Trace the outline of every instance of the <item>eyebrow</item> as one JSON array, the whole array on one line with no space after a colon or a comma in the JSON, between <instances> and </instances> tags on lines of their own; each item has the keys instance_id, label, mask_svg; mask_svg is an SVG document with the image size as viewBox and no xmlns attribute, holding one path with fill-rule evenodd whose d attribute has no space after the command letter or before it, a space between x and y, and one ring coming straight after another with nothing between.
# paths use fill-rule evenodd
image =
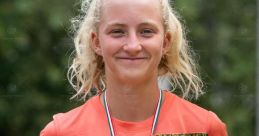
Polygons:
<instances>
[{"instance_id":1,"label":"eyebrow","mask_svg":"<svg viewBox=\"0 0 259 136\"><path fill-rule=\"evenodd\" d=\"M108 27L113 26L121 26L121 27L125 26L125 24L117 22L112 22L107 24Z\"/></svg>"},{"instance_id":2,"label":"eyebrow","mask_svg":"<svg viewBox=\"0 0 259 136\"><path fill-rule=\"evenodd\" d=\"M147 25L156 26L156 24L151 21L147 21L140 24L141 25Z\"/></svg>"},{"instance_id":3,"label":"eyebrow","mask_svg":"<svg viewBox=\"0 0 259 136\"><path fill-rule=\"evenodd\" d=\"M126 25L126 24L118 22L114 22L116 21L109 23L106 25L110 27L111 26L116 26L125 27ZM140 22L139 26L143 26L150 25L155 27L157 25L151 21L145 21L141 23Z\"/></svg>"}]
</instances>

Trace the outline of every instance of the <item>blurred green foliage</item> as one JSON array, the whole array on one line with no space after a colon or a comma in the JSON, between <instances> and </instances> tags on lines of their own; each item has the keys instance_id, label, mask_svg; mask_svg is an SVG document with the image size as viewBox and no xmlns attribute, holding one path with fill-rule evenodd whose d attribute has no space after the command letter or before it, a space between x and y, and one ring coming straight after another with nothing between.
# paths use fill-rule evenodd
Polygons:
<instances>
[{"instance_id":1,"label":"blurred green foliage","mask_svg":"<svg viewBox=\"0 0 259 136\"><path fill-rule=\"evenodd\" d=\"M73 50L73 41L69 31L70 25L70 19L78 13L79 1L63 0L0 0L0 89L0 136L33 136L38 135L41 129L50 121L53 114L60 112L64 112L82 103L69 100L72 95L73 91L66 78L66 73L68 66L68 60L70 55ZM188 38L192 47L198 55L202 75L203 79L206 83L205 91L207 92L197 103L202 106L215 112L227 124L229 135L238 136L250 136L255 135L255 65L256 31L255 27L256 9L256 4L255 0L215 0L211 1L203 0L173 0L174 7L182 17L181 21L185 24Z\"/></svg>"}]
</instances>

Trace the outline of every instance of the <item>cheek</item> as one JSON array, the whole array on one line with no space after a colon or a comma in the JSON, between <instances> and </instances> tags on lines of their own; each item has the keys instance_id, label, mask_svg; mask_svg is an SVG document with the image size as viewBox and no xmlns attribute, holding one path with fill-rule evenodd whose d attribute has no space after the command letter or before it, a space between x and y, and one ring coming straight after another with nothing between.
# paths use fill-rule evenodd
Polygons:
<instances>
[{"instance_id":1,"label":"cheek","mask_svg":"<svg viewBox=\"0 0 259 136\"><path fill-rule=\"evenodd\" d=\"M102 53L103 57L104 56L108 53L112 51L110 50L113 50L114 46L115 45L114 40L113 40L110 38L106 36L100 36L99 38L100 46Z\"/></svg>"},{"instance_id":2,"label":"cheek","mask_svg":"<svg viewBox=\"0 0 259 136\"><path fill-rule=\"evenodd\" d=\"M112 58L116 53L117 52L118 52L123 44L122 44L121 40L117 40L116 38L116 40L113 38L111 38L107 36L101 36L100 39L100 43L101 53L104 59L105 62L106 60L106 62L111 60Z\"/></svg>"},{"instance_id":3,"label":"cheek","mask_svg":"<svg viewBox=\"0 0 259 136\"><path fill-rule=\"evenodd\" d=\"M146 45L146 49L150 50L153 54L153 55L160 56L162 54L163 46L163 40L160 39L162 38L158 38L156 39L145 41L146 42L142 44L145 45Z\"/></svg>"}]
</instances>

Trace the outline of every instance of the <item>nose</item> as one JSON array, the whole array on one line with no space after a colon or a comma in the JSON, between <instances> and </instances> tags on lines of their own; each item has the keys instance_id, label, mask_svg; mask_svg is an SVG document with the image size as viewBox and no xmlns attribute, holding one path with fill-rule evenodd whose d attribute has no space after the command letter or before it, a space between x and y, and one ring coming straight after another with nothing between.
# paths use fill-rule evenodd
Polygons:
<instances>
[{"instance_id":1,"label":"nose","mask_svg":"<svg viewBox=\"0 0 259 136\"><path fill-rule=\"evenodd\" d=\"M125 44L123 47L123 50L130 54L131 55L135 55L141 51L142 50L142 46L140 40L138 38L137 33L133 32L131 33L130 33L127 37Z\"/></svg>"}]
</instances>

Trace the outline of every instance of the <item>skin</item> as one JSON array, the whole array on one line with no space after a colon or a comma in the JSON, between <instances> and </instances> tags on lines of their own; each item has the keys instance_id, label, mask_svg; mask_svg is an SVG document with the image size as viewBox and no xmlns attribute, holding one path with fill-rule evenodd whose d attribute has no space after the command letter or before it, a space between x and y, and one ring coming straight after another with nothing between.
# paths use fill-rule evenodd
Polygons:
<instances>
[{"instance_id":1,"label":"skin","mask_svg":"<svg viewBox=\"0 0 259 136\"><path fill-rule=\"evenodd\" d=\"M105 68L107 91L107 100L112 117L126 121L141 121L153 116L158 100L159 94L159 89L157 81L158 70L158 66L162 56L166 52L171 36L164 31L162 15L159 0L105 0L102 6L98 33L92 33L92 45L98 55L102 56L105 64Z\"/></svg>"}]
</instances>

